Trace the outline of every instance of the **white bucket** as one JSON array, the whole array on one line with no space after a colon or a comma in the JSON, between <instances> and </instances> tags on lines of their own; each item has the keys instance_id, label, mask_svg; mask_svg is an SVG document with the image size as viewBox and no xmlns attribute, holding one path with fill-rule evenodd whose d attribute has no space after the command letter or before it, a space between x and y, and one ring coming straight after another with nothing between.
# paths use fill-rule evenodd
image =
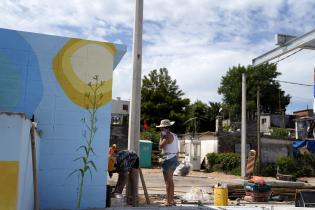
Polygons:
<instances>
[{"instance_id":1,"label":"white bucket","mask_svg":"<svg viewBox=\"0 0 315 210\"><path fill-rule=\"evenodd\" d=\"M111 207L121 207L126 206L126 201L125 197L121 194L115 194L114 197L111 198Z\"/></svg>"}]
</instances>

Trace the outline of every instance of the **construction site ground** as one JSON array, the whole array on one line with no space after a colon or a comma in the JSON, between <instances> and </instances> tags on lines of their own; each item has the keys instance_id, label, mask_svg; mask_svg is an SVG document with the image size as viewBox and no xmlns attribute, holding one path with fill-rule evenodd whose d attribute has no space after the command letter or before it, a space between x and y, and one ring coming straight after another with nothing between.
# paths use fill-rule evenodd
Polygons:
<instances>
[{"instance_id":1,"label":"construction site ground","mask_svg":"<svg viewBox=\"0 0 315 210\"><path fill-rule=\"evenodd\" d=\"M212 196L213 190L213 186L219 183L222 183L230 185L243 183L244 180L239 176L229 175L220 172L206 173L202 171L192 171L186 176L174 176L175 192L175 200L178 206L193 206L197 207L201 205L206 206L213 206L213 201ZM145 201L144 193L141 182L139 182L139 207L160 207L164 205L165 201L165 185L162 173L160 169L156 168L154 169L142 169L142 170L150 200L150 205L147 205ZM282 207L286 209L290 207L294 207L294 201L288 201L280 202L272 201L261 203L252 203L246 202L240 199L235 200L229 200L229 205L231 206L248 207L265 207L272 206L273 210L276 207ZM205 201L202 203L196 203L195 201L191 201L183 199L186 193L188 193L195 189L200 189L210 195L209 201ZM315 186L315 177L310 178L299 179L309 183L310 185ZM114 186L117 180L118 175L114 173L114 176L110 179L108 183L112 186ZM277 182L276 178L270 177L265 177L265 181L272 181Z\"/></svg>"}]
</instances>

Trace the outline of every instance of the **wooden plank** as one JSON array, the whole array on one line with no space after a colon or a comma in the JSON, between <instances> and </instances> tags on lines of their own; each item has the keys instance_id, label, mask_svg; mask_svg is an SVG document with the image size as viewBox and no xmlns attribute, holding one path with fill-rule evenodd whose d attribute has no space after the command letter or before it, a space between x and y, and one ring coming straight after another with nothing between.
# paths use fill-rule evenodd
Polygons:
<instances>
[{"instance_id":1,"label":"wooden plank","mask_svg":"<svg viewBox=\"0 0 315 210\"><path fill-rule=\"evenodd\" d=\"M148 204L150 204L150 202L148 194L147 189L143 175L141 168L139 168L141 183L142 181L142 185L145 196L146 202Z\"/></svg>"}]
</instances>

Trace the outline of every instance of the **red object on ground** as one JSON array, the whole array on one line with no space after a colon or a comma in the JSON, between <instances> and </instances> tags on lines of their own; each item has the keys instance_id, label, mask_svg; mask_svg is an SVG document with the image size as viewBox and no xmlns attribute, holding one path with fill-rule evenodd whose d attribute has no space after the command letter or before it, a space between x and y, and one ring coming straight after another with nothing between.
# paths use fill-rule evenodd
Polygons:
<instances>
[{"instance_id":1,"label":"red object on ground","mask_svg":"<svg viewBox=\"0 0 315 210\"><path fill-rule=\"evenodd\" d=\"M257 177L259 176L255 177L254 177L248 180L248 182L255 183L261 185L265 185L266 184L265 180L261 177Z\"/></svg>"}]
</instances>

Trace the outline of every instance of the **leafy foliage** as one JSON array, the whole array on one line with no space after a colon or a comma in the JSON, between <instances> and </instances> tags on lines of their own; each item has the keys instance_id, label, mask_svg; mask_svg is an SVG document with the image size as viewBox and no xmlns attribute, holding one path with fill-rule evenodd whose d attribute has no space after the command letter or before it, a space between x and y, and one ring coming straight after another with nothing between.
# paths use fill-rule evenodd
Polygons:
<instances>
[{"instance_id":1,"label":"leafy foliage","mask_svg":"<svg viewBox=\"0 0 315 210\"><path fill-rule=\"evenodd\" d=\"M141 132L140 135L141 139L145 140L149 140L153 142L152 149L155 150L159 150L158 146L159 144L160 134L161 133L157 131L153 128L150 128L149 130Z\"/></svg>"},{"instance_id":2,"label":"leafy foliage","mask_svg":"<svg viewBox=\"0 0 315 210\"><path fill-rule=\"evenodd\" d=\"M256 160L255 166L256 164L254 171L255 169L254 174L256 175L270 177L275 177L276 175L276 171L277 167L276 163L265 163L261 165L261 172L259 175L258 168L258 160Z\"/></svg>"},{"instance_id":3,"label":"leafy foliage","mask_svg":"<svg viewBox=\"0 0 315 210\"><path fill-rule=\"evenodd\" d=\"M196 130L196 132L200 132L209 130L208 119L208 105L199 100L197 100L197 101L190 105L189 108L189 119L190 120L186 121L186 132L195 132L195 128Z\"/></svg>"},{"instance_id":4,"label":"leafy foliage","mask_svg":"<svg viewBox=\"0 0 315 210\"><path fill-rule=\"evenodd\" d=\"M208 130L213 131L215 131L216 121L216 117L220 115L221 114L220 111L221 107L222 109L222 104L218 102L209 102L209 109L208 113L209 123L210 129Z\"/></svg>"},{"instance_id":5,"label":"leafy foliage","mask_svg":"<svg viewBox=\"0 0 315 210\"><path fill-rule=\"evenodd\" d=\"M220 115L219 114L219 111L221 107L221 104L217 102L209 102L209 105L206 104L199 100L198 100L189 106L189 115L190 119L191 119L195 118L196 122L193 120L189 121L189 123L187 123L187 132L193 132L194 130L194 123L196 123L196 131L199 132L211 131L215 131L215 126L216 116Z\"/></svg>"},{"instance_id":6,"label":"leafy foliage","mask_svg":"<svg viewBox=\"0 0 315 210\"><path fill-rule=\"evenodd\" d=\"M184 94L179 88L175 81L171 78L166 68L161 68L158 70L153 70L147 75L143 78L142 82L141 97L142 95L141 110L141 121L147 120L148 125L158 124L160 120L166 118L176 122L173 128L174 132L179 133L185 131L185 125L183 124L188 118L188 108L190 101L188 98L183 98Z\"/></svg>"},{"instance_id":7,"label":"leafy foliage","mask_svg":"<svg viewBox=\"0 0 315 210\"><path fill-rule=\"evenodd\" d=\"M273 137L288 138L289 133L288 129L284 128L279 128L273 127L272 129L271 136Z\"/></svg>"},{"instance_id":8,"label":"leafy foliage","mask_svg":"<svg viewBox=\"0 0 315 210\"><path fill-rule=\"evenodd\" d=\"M261 111L268 113L272 113L279 112L279 105L283 110L290 102L290 95L285 95L284 91L280 89L280 84L276 79L281 73L277 71L276 65L266 63L268 64L263 64L256 67L248 66L249 67L239 66L235 66L229 69L226 75L222 77L221 83L218 89L218 93L223 95L223 101L227 110L234 116L240 116L241 110L241 93L242 73L246 73L246 77L247 107L248 111L253 113L256 109L257 87L260 87ZM280 99L280 105L279 102L279 97Z\"/></svg>"},{"instance_id":9,"label":"leafy foliage","mask_svg":"<svg viewBox=\"0 0 315 210\"><path fill-rule=\"evenodd\" d=\"M278 168L279 166L279 169L280 173L285 174L292 174L296 169L296 167L295 162L293 158L289 156L283 156L285 157L280 157L276 162Z\"/></svg>"},{"instance_id":10,"label":"leafy foliage","mask_svg":"<svg viewBox=\"0 0 315 210\"><path fill-rule=\"evenodd\" d=\"M77 208L80 208L83 191L85 173L89 172L91 180L92 178L92 170L97 170L95 163L90 159L92 154L96 155L95 154L92 145L97 129L96 125L97 121L96 113L98 108L99 101L102 99L103 95L99 94L100 88L104 85L104 81L99 81L99 77L97 75L93 77L94 83L93 85L91 82L88 85L91 91L85 94L85 96L89 104L86 105L86 109L89 113L89 117L87 120L84 116L81 120L85 129L83 134L84 144L78 147L76 151L82 151L83 154L73 161L81 161L82 167L73 171L69 176L70 176L76 173L79 173L80 180L79 185L79 190L77 202Z\"/></svg>"},{"instance_id":11,"label":"leafy foliage","mask_svg":"<svg viewBox=\"0 0 315 210\"><path fill-rule=\"evenodd\" d=\"M231 173L235 174L238 173L240 165L240 155L235 153L209 153L206 155L208 163L206 168L208 172L218 171L222 171L227 173Z\"/></svg>"},{"instance_id":12,"label":"leafy foliage","mask_svg":"<svg viewBox=\"0 0 315 210\"><path fill-rule=\"evenodd\" d=\"M305 155L300 155L295 158L291 157L283 157L279 158L276 162L278 168L279 166L279 173L293 175L297 177L308 176L314 176L315 174L315 159L314 155L308 154L303 154Z\"/></svg>"}]
</instances>

